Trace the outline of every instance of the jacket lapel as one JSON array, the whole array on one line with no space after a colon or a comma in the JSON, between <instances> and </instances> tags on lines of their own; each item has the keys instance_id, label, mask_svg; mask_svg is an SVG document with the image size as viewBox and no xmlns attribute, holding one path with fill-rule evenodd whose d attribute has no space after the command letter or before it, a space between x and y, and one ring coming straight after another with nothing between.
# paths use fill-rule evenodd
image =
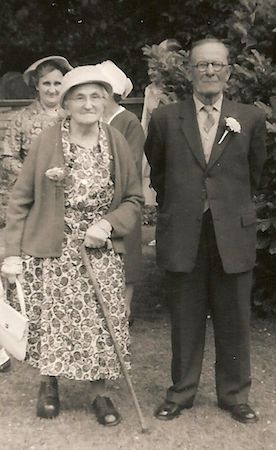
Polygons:
<instances>
[{"instance_id":1,"label":"jacket lapel","mask_svg":"<svg viewBox=\"0 0 276 450\"><path fill-rule=\"evenodd\" d=\"M225 137L219 145L218 143L222 136L225 130L225 117L232 117L238 120L238 117L236 109L236 104L224 98L222 105L221 113L218 127L215 139L209 161L207 167L208 171L213 166L223 153L231 141L233 137L234 132L229 132Z\"/></svg>"},{"instance_id":2,"label":"jacket lapel","mask_svg":"<svg viewBox=\"0 0 276 450\"><path fill-rule=\"evenodd\" d=\"M184 133L187 140L190 148L194 156L197 160L202 168L205 170L206 168L206 163L203 150L197 119L195 106L192 98L190 98L181 104L179 117L181 122L181 128Z\"/></svg>"}]
</instances>

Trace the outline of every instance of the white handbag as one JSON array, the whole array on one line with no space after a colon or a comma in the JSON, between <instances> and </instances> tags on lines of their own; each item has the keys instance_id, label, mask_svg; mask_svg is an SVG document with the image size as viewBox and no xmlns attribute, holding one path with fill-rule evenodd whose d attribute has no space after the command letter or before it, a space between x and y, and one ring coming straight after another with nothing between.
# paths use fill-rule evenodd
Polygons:
<instances>
[{"instance_id":1,"label":"white handbag","mask_svg":"<svg viewBox=\"0 0 276 450\"><path fill-rule=\"evenodd\" d=\"M3 287L3 284L0 277L0 345L8 351L13 356L20 361L25 360L27 346L29 322L26 313L23 290L20 282L16 278L16 289L21 309L21 313L10 306L6 301L6 295L7 289Z\"/></svg>"}]
</instances>

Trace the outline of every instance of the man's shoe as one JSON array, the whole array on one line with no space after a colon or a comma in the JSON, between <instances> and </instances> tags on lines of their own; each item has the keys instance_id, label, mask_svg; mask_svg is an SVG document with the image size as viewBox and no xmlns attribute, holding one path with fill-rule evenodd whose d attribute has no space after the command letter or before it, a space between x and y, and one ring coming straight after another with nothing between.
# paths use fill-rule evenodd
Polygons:
<instances>
[{"instance_id":1,"label":"man's shoe","mask_svg":"<svg viewBox=\"0 0 276 450\"><path fill-rule=\"evenodd\" d=\"M0 367L0 373L8 372L10 370L11 366L11 361L9 358L8 360L1 364Z\"/></svg>"},{"instance_id":2,"label":"man's shoe","mask_svg":"<svg viewBox=\"0 0 276 450\"><path fill-rule=\"evenodd\" d=\"M192 404L186 405L179 405L173 402L169 401L166 400L165 402L160 405L154 413L154 415L157 419L162 420L171 420L178 417L183 409L188 409L192 407L193 406Z\"/></svg>"},{"instance_id":3,"label":"man's shoe","mask_svg":"<svg viewBox=\"0 0 276 450\"><path fill-rule=\"evenodd\" d=\"M220 404L219 407L222 409L230 412L233 419L242 423L246 424L255 423L259 420L258 417L252 408L247 404L225 405Z\"/></svg>"},{"instance_id":4,"label":"man's shoe","mask_svg":"<svg viewBox=\"0 0 276 450\"><path fill-rule=\"evenodd\" d=\"M43 418L49 419L58 416L60 407L58 391L58 385L56 377L49 377L48 381L43 381L40 383L40 387L38 395L37 410L37 416Z\"/></svg>"}]
</instances>

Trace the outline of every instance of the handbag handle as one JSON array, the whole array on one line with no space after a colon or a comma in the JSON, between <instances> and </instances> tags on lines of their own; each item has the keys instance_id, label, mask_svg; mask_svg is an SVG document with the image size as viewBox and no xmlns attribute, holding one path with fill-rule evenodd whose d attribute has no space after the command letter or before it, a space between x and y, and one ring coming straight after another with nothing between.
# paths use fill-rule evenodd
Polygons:
<instances>
[{"instance_id":1,"label":"handbag handle","mask_svg":"<svg viewBox=\"0 0 276 450\"><path fill-rule=\"evenodd\" d=\"M17 294L20 305L22 315L26 317L27 317L25 304L23 288L17 277L16 277L15 281ZM6 297L2 281L0 276L0 300L2 296L4 302L4 297ZM6 286L6 281L5 283L5 288Z\"/></svg>"}]
</instances>

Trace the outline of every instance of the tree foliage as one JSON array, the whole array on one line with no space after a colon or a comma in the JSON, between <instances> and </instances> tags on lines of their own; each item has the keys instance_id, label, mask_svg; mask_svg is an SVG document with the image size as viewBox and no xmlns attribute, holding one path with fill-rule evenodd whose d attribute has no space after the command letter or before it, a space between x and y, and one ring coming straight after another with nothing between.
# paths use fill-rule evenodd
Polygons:
<instances>
[{"instance_id":1,"label":"tree foliage","mask_svg":"<svg viewBox=\"0 0 276 450\"><path fill-rule=\"evenodd\" d=\"M149 0L145 3L138 0L35 0L1 0L0 33L0 75L8 71L23 71L27 66L40 57L52 54L60 54L68 58L72 64L96 63L105 59L111 59L126 71L134 82L136 94L142 94L144 87L148 82L146 64L143 60L141 48L146 44L152 45L169 37L178 39L185 50L193 39L209 35L211 30L219 37L223 37L226 32L226 20L231 13L231 6L227 1L215 0L165 0Z\"/></svg>"},{"instance_id":2,"label":"tree foliage","mask_svg":"<svg viewBox=\"0 0 276 450\"><path fill-rule=\"evenodd\" d=\"M264 170L259 193L256 197L256 202L258 217L257 235L258 239L257 250L257 262L255 270L255 276L253 294L253 303L256 309L262 314L276 314L276 172L276 67L273 49L275 43L276 21L276 10L274 1L267 1L263 9L254 0L240 0L240 7L229 21L228 41L236 46L236 62L233 66L234 71L231 80L228 93L234 99L247 103L253 103L265 111L267 120L267 142L268 158Z\"/></svg>"}]
</instances>

